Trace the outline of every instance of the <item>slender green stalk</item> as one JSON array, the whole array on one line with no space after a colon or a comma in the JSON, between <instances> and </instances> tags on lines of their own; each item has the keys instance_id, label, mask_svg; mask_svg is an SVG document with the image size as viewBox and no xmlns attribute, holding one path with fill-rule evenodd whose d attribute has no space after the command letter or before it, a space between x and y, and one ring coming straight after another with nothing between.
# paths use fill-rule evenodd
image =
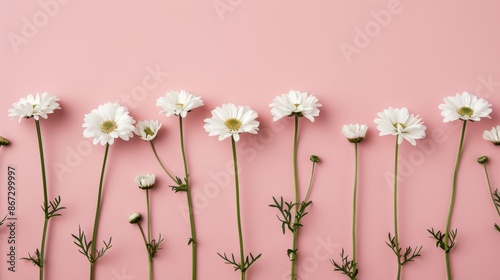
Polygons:
<instances>
[{"instance_id":1,"label":"slender green stalk","mask_svg":"<svg viewBox=\"0 0 500 280\"><path fill-rule=\"evenodd\" d=\"M232 147L234 166L235 181L236 195L236 207L237 215L238 231L240 251L240 260L242 264L243 264L245 260L244 257L245 255L244 250L243 237L241 221L240 201L239 196L240 196L239 189L239 179L237 159L236 146L236 144L233 137L231 137L232 143ZM245 280L246 276L246 270L242 269L241 272L241 280Z\"/></svg>"},{"instance_id":2,"label":"slender green stalk","mask_svg":"<svg viewBox=\"0 0 500 280\"><path fill-rule=\"evenodd\" d=\"M310 179L307 192L305 198L304 197L304 202L307 202L309 198L311 189L312 187L315 171L315 168L316 162L313 162L312 167Z\"/></svg>"},{"instance_id":3,"label":"slender green stalk","mask_svg":"<svg viewBox=\"0 0 500 280\"><path fill-rule=\"evenodd\" d=\"M35 120L39 149L40 160L42 177L43 187L43 191L44 199L43 203L44 219L44 223L42 237L39 264L40 269L39 274L39 279L42 280L44 279L45 252L45 248L48 226L49 219L48 198L48 194L46 176L43 147L42 138L39 120Z\"/></svg>"},{"instance_id":4,"label":"slender green stalk","mask_svg":"<svg viewBox=\"0 0 500 280\"><path fill-rule=\"evenodd\" d=\"M460 143L457 155L456 161L453 178L452 188L452 192L450 200L449 209L447 218L445 235L444 239L445 261L446 262L447 280L451 280L452 278L449 255L449 238L450 228L451 222L454 206L456 194L457 183L458 173L460 165L461 160L466 128L467 121L463 121L463 124L461 136Z\"/></svg>"},{"instance_id":5,"label":"slender green stalk","mask_svg":"<svg viewBox=\"0 0 500 280\"><path fill-rule=\"evenodd\" d=\"M139 222L137 224L139 228L143 238L148 256L148 264L149 276L149 280L152 280L153 278L153 259L149 250L149 248L148 244L150 244L147 239L146 237L143 229ZM149 220L149 215L148 218Z\"/></svg>"},{"instance_id":6,"label":"slender green stalk","mask_svg":"<svg viewBox=\"0 0 500 280\"><path fill-rule=\"evenodd\" d=\"M298 136L298 131L299 125L298 127L299 116L295 115L294 135L293 154L293 162L294 182L294 186L295 200L294 202L296 206L295 209L296 210L295 215L298 215L300 199L299 201L299 190L298 175L297 158ZM293 232L292 249L292 253L290 254L291 260L291 280L295 280L297 278L296 273L297 254L298 238L298 228L295 228Z\"/></svg>"},{"instance_id":7,"label":"slender green stalk","mask_svg":"<svg viewBox=\"0 0 500 280\"><path fill-rule=\"evenodd\" d=\"M150 208L150 204L149 189L146 189L146 193L147 211L147 219L146 217L147 223L147 229L148 233L147 240L147 244L151 244L151 227ZM148 268L149 266L149 280L153 279L152 275L153 273L153 258L151 255L150 249L149 249L148 245L146 245L146 249L148 253L148 257L149 263ZM143 235L144 235L142 228L138 222L139 226Z\"/></svg>"},{"instance_id":8,"label":"slender green stalk","mask_svg":"<svg viewBox=\"0 0 500 280\"><path fill-rule=\"evenodd\" d=\"M97 239L97 235L100 216L101 209L101 205L102 201L101 202L102 195L103 185L105 170L109 149L109 144L107 143L106 145L103 163L101 173L99 186L97 203L93 228L93 232L91 242L92 240L90 255L95 259ZM95 276L95 262L90 262L90 280L94 280Z\"/></svg>"},{"instance_id":9,"label":"slender green stalk","mask_svg":"<svg viewBox=\"0 0 500 280\"><path fill-rule=\"evenodd\" d=\"M484 163L482 164L484 168L487 181L488 187L489 192L492 200L493 204L494 205L498 215L500 216L500 210L496 202L495 203L495 199L491 186L489 175L487 168L486 163Z\"/></svg>"},{"instance_id":10,"label":"slender green stalk","mask_svg":"<svg viewBox=\"0 0 500 280\"><path fill-rule=\"evenodd\" d=\"M193 206L191 192L191 187L189 181L189 174L186 154L184 145L183 124L182 118L183 117L179 116L180 138L181 148L183 160L186 188L186 193L188 205L188 210L189 214L191 235L190 243L192 247L192 280L197 280L197 246L196 231L195 226Z\"/></svg>"},{"instance_id":11,"label":"slender green stalk","mask_svg":"<svg viewBox=\"0 0 500 280\"><path fill-rule=\"evenodd\" d=\"M398 264L398 268L397 279L399 280L401 277L401 270L402 268L401 257L399 249L400 248L399 244L398 221L398 159L399 149L398 138L403 136L398 135L396 138L395 156L394 179L394 197L393 201L394 205L394 217L395 243L397 260Z\"/></svg>"},{"instance_id":12,"label":"slender green stalk","mask_svg":"<svg viewBox=\"0 0 500 280\"><path fill-rule=\"evenodd\" d=\"M146 217L147 223L147 230L148 234L147 236L147 240L150 245L151 241L151 227L150 210L150 202L149 189L146 189L147 214L147 219Z\"/></svg>"},{"instance_id":13,"label":"slender green stalk","mask_svg":"<svg viewBox=\"0 0 500 280\"><path fill-rule=\"evenodd\" d=\"M357 224L357 199L358 177L358 143L355 143L355 176L354 180L353 199L353 209L352 214L353 212L352 229L352 249L353 263L354 267L353 271L357 271L357 238L356 234Z\"/></svg>"},{"instance_id":14,"label":"slender green stalk","mask_svg":"<svg viewBox=\"0 0 500 280\"><path fill-rule=\"evenodd\" d=\"M151 141L149 141L155 156L157 160L162 168L171 179L175 182L176 182L175 178L170 174L161 161L157 153L152 139Z\"/></svg>"}]
</instances>

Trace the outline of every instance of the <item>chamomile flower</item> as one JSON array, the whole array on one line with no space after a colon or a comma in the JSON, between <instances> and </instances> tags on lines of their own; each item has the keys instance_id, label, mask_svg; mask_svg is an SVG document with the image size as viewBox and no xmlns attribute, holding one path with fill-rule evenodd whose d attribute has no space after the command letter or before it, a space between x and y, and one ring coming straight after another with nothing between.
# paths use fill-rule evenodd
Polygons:
<instances>
[{"instance_id":1,"label":"chamomile flower","mask_svg":"<svg viewBox=\"0 0 500 280\"><path fill-rule=\"evenodd\" d=\"M128 216L128 219L129 223L134 224L140 222L142 218L142 215L140 213L136 212L133 213Z\"/></svg>"},{"instance_id":2,"label":"chamomile flower","mask_svg":"<svg viewBox=\"0 0 500 280\"><path fill-rule=\"evenodd\" d=\"M151 141L156 138L158 132L162 125L158 120L147 120L143 121L139 121L135 127L134 133L139 136L142 140L149 141Z\"/></svg>"},{"instance_id":3,"label":"chamomile flower","mask_svg":"<svg viewBox=\"0 0 500 280\"><path fill-rule=\"evenodd\" d=\"M126 107L123 107L116 103L107 102L107 103L101 105L96 109L94 109L89 113L84 116L84 124L81 126L85 128L83 134L84 138L93 138L93 145L99 143L103 145L107 144L112 145L117 137L127 141L133 137L133 132L135 129L134 125L135 121L130 115Z\"/></svg>"},{"instance_id":4,"label":"chamomile flower","mask_svg":"<svg viewBox=\"0 0 500 280\"><path fill-rule=\"evenodd\" d=\"M359 143L363 141L365 137L368 127L367 125L351 124L347 124L349 125L343 125L342 128L342 132L349 142L354 143Z\"/></svg>"},{"instance_id":5,"label":"chamomile flower","mask_svg":"<svg viewBox=\"0 0 500 280\"><path fill-rule=\"evenodd\" d=\"M444 104L441 104L437 107L442 110L440 114L444 117L443 122L454 121L458 119L465 121L480 121L480 118L487 117L485 118L490 118L489 114L492 112L491 106L492 105L485 100L467 92L463 92L462 94L458 94L458 93L454 96L444 98Z\"/></svg>"},{"instance_id":6,"label":"chamomile flower","mask_svg":"<svg viewBox=\"0 0 500 280\"><path fill-rule=\"evenodd\" d=\"M489 130L484 131L483 136L484 139L491 142L496 146L500 146L500 125L497 125L497 126L488 131Z\"/></svg>"},{"instance_id":7,"label":"chamomile flower","mask_svg":"<svg viewBox=\"0 0 500 280\"><path fill-rule=\"evenodd\" d=\"M249 106L238 106L234 104L223 104L223 105L212 110L212 117L204 120L206 123L203 128L209 133L209 136L219 135L219 140L221 141L226 138L232 136L235 142L238 142L240 138L238 134L247 132L248 133L257 134L259 123L256 119L258 116L257 112L253 111Z\"/></svg>"},{"instance_id":8,"label":"chamomile flower","mask_svg":"<svg viewBox=\"0 0 500 280\"><path fill-rule=\"evenodd\" d=\"M163 97L157 99L156 105L162 108L162 112L161 110L160 113L166 113L166 117L173 115L181 116L183 118L187 117L187 113L196 108L204 105L200 97L194 95L184 90L179 91L170 91Z\"/></svg>"},{"instance_id":9,"label":"chamomile flower","mask_svg":"<svg viewBox=\"0 0 500 280\"><path fill-rule=\"evenodd\" d=\"M291 90L288 94L284 94L280 96L277 96L269 106L271 107L271 114L274 116L272 121L276 121L286 116L294 116L305 117L312 122L314 122L314 117L318 116L320 112L318 108L322 106L318 101L318 99L312 95L310 95L306 92L302 92Z\"/></svg>"},{"instance_id":10,"label":"chamomile flower","mask_svg":"<svg viewBox=\"0 0 500 280\"><path fill-rule=\"evenodd\" d=\"M153 174L146 174L148 173L139 175L135 178L135 182L138 186L139 188L144 189L149 189L153 187L155 183L156 176Z\"/></svg>"},{"instance_id":11,"label":"chamomile flower","mask_svg":"<svg viewBox=\"0 0 500 280\"><path fill-rule=\"evenodd\" d=\"M404 138L413 145L416 145L416 139L421 139L425 137L425 133L426 127L422 123L420 117L409 113L407 107L393 109L392 107L378 113L379 118L375 119L374 121L377 125L377 129L380 131L379 136L390 135L394 135L398 137L398 144L400 145L403 141Z\"/></svg>"},{"instance_id":12,"label":"chamomile flower","mask_svg":"<svg viewBox=\"0 0 500 280\"><path fill-rule=\"evenodd\" d=\"M8 116L13 118L15 117L19 117L19 123L22 118L33 118L38 121L40 116L46 120L49 114L53 113L55 109L61 109L59 103L58 104L59 98L53 96L47 92L43 92L42 94L38 93L34 96L30 94L25 98L21 98L18 102L12 104L12 108L8 110L9 114Z\"/></svg>"}]
</instances>

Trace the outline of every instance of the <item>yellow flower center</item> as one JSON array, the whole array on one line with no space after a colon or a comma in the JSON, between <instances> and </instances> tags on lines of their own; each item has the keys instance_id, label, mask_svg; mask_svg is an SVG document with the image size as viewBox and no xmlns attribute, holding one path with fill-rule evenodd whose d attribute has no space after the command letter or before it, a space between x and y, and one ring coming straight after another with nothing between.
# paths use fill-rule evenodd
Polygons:
<instances>
[{"instance_id":1,"label":"yellow flower center","mask_svg":"<svg viewBox=\"0 0 500 280\"><path fill-rule=\"evenodd\" d=\"M147 126L144 130L144 132L147 134L145 135L152 136L154 135L154 132L148 127Z\"/></svg>"},{"instance_id":2,"label":"yellow flower center","mask_svg":"<svg viewBox=\"0 0 500 280\"><path fill-rule=\"evenodd\" d=\"M300 104L296 104L298 103L294 104L295 108L297 109L298 108Z\"/></svg>"},{"instance_id":3,"label":"yellow flower center","mask_svg":"<svg viewBox=\"0 0 500 280\"><path fill-rule=\"evenodd\" d=\"M180 109L182 109L184 106L185 105L181 103L177 103L176 106Z\"/></svg>"},{"instance_id":4,"label":"yellow flower center","mask_svg":"<svg viewBox=\"0 0 500 280\"><path fill-rule=\"evenodd\" d=\"M233 118L229 118L231 119L227 119L224 123L227 128L233 131L238 131L242 124L240 120Z\"/></svg>"},{"instance_id":5,"label":"yellow flower center","mask_svg":"<svg viewBox=\"0 0 500 280\"><path fill-rule=\"evenodd\" d=\"M397 130L398 124L401 125L402 128L405 129L406 129L406 125L402 123L394 123L393 125Z\"/></svg>"},{"instance_id":6,"label":"yellow flower center","mask_svg":"<svg viewBox=\"0 0 500 280\"><path fill-rule=\"evenodd\" d=\"M474 111L472 108L468 107L460 107L457 111L462 117L466 116L471 117L473 115Z\"/></svg>"},{"instance_id":7,"label":"yellow flower center","mask_svg":"<svg viewBox=\"0 0 500 280\"><path fill-rule=\"evenodd\" d=\"M106 121L105 121L100 125L101 131L108 134L116 130L117 126L116 122L113 120L108 120Z\"/></svg>"}]
</instances>

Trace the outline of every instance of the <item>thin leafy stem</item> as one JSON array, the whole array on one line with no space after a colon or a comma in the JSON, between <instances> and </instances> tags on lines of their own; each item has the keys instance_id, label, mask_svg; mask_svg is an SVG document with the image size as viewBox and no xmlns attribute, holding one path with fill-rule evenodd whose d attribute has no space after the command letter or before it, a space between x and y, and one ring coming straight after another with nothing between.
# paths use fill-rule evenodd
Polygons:
<instances>
[{"instance_id":1,"label":"thin leafy stem","mask_svg":"<svg viewBox=\"0 0 500 280\"><path fill-rule=\"evenodd\" d=\"M462 130L459 147L457 155L456 161L453 178L452 188L452 192L450 200L448 215L447 219L446 224L445 234L443 242L445 246L448 246L450 237L449 233L450 233L451 222L454 206L456 194L457 183L459 168L460 166L466 129L467 121L464 120ZM449 256L450 248L446 248L445 251L446 252L445 257L447 276L448 280L452 280L451 268Z\"/></svg>"},{"instance_id":2,"label":"thin leafy stem","mask_svg":"<svg viewBox=\"0 0 500 280\"><path fill-rule=\"evenodd\" d=\"M181 151L183 160L185 181L186 189L185 187L188 206L189 217L190 223L190 228L191 236L187 244L192 246L192 280L197 280L197 243L195 222L190 184L188 179L189 177L189 172L184 142L184 137L183 120L182 116L179 116L179 123L180 137Z\"/></svg>"},{"instance_id":3,"label":"thin leafy stem","mask_svg":"<svg viewBox=\"0 0 500 280\"><path fill-rule=\"evenodd\" d=\"M452 230L447 234L440 232L442 231L437 231L437 232L432 228L427 230L433 239L434 238L436 241L436 247L440 248L447 254L452 250L455 245L455 240L457 236L458 230L456 229ZM450 237L446 240L445 236L447 235Z\"/></svg>"},{"instance_id":4,"label":"thin leafy stem","mask_svg":"<svg viewBox=\"0 0 500 280\"><path fill-rule=\"evenodd\" d=\"M101 210L102 198L103 186L105 170L107 160L109 151L110 144L108 142L106 145L102 168L100 177L98 195L94 221L92 237L91 242L91 248L90 253L92 261L90 263L90 280L94 280L95 276L95 263L99 258L103 256L106 251L112 247L109 246L104 242L106 250L96 250L96 243L99 223ZM111 237L108 243L110 246L111 242Z\"/></svg>"},{"instance_id":5,"label":"thin leafy stem","mask_svg":"<svg viewBox=\"0 0 500 280\"><path fill-rule=\"evenodd\" d=\"M493 191L491 185L491 184L488 171L486 162L482 163L482 164L484 168L486 178L489 192L492 200L492 202L496 210L499 217L500 217L500 194L496 188L494 192ZM496 225L495 228L497 228Z\"/></svg>"},{"instance_id":6,"label":"thin leafy stem","mask_svg":"<svg viewBox=\"0 0 500 280\"><path fill-rule=\"evenodd\" d=\"M154 145L154 141L152 140L150 141L149 141L151 146L156 159L157 159L158 162L167 175L175 182L177 182L175 178L171 175L163 164L158 155Z\"/></svg>"},{"instance_id":7,"label":"thin leafy stem","mask_svg":"<svg viewBox=\"0 0 500 280\"><path fill-rule=\"evenodd\" d=\"M295 199L294 203L296 211L295 214L296 217L295 220L297 220L299 209L298 207L299 203L299 186L298 177L297 154L298 143L299 127L299 116L294 114L294 131L293 154L292 158L293 162L294 189ZM292 244L292 248L287 251L288 256L291 260L291 271L290 275L292 280L296 280L296 262L297 258L296 256L298 249L298 231L294 229L293 233Z\"/></svg>"},{"instance_id":8,"label":"thin leafy stem","mask_svg":"<svg viewBox=\"0 0 500 280\"><path fill-rule=\"evenodd\" d=\"M79 248L79 252L87 258L91 264L95 263L99 259L112 247L111 242L112 244L112 237L109 238L108 242L103 241L104 246L100 249L95 249L95 246L93 246L93 240L87 241L85 233L79 225L79 230L78 235L72 234L72 236L74 239L74 244Z\"/></svg>"},{"instance_id":9,"label":"thin leafy stem","mask_svg":"<svg viewBox=\"0 0 500 280\"><path fill-rule=\"evenodd\" d=\"M336 263L333 259L330 260L332 264L334 267L334 271L339 271L343 274L347 276L352 280L356 280L356 277L358 273L357 263L353 260L349 260L349 256L345 253L343 248L340 255L341 257L342 263L340 264Z\"/></svg>"}]
</instances>

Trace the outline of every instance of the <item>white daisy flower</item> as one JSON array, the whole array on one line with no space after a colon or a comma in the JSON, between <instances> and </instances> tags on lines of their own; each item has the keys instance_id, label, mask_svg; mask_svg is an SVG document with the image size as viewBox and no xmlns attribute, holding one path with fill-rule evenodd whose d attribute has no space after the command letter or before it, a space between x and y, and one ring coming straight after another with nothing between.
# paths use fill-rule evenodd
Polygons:
<instances>
[{"instance_id":1,"label":"white daisy flower","mask_svg":"<svg viewBox=\"0 0 500 280\"><path fill-rule=\"evenodd\" d=\"M256 119L258 116L257 112L253 111L249 106L237 106L234 104L223 104L222 107L218 107L211 111L212 117L204 120L206 123L203 128L209 133L209 136L219 135L219 140L221 141L226 138L232 136L235 142L239 141L239 134L246 132L254 134L257 134L259 123Z\"/></svg>"},{"instance_id":2,"label":"white daisy flower","mask_svg":"<svg viewBox=\"0 0 500 280\"><path fill-rule=\"evenodd\" d=\"M142 174L138 175L135 179L135 183L137 184L139 188L144 189L149 189L153 187L155 183L155 178L157 177L153 174L149 174L145 173L147 174Z\"/></svg>"},{"instance_id":3,"label":"white daisy flower","mask_svg":"<svg viewBox=\"0 0 500 280\"><path fill-rule=\"evenodd\" d=\"M96 109L94 109L89 113L84 116L84 124L81 126L85 128L83 135L86 138L93 138L93 144L99 143L103 145L107 144L112 145L115 138L120 138L126 141L133 137L134 126L135 120L130 116L126 107L123 107L116 103L107 102L107 103L101 105Z\"/></svg>"},{"instance_id":4,"label":"white daisy flower","mask_svg":"<svg viewBox=\"0 0 500 280\"><path fill-rule=\"evenodd\" d=\"M377 125L377 129L380 131L379 136L390 135L394 135L398 137L398 144L400 145L403 141L404 138L413 145L416 145L416 139L421 139L425 137L425 133L426 127L422 123L418 115L409 114L408 110L406 107L393 109L391 107L377 114L380 118L375 119L374 121Z\"/></svg>"},{"instance_id":5,"label":"white daisy flower","mask_svg":"<svg viewBox=\"0 0 500 280\"><path fill-rule=\"evenodd\" d=\"M342 128L342 132L349 142L354 143L359 143L363 141L365 137L368 127L367 125L351 124L347 124L349 125L343 125Z\"/></svg>"},{"instance_id":6,"label":"white daisy flower","mask_svg":"<svg viewBox=\"0 0 500 280\"><path fill-rule=\"evenodd\" d=\"M495 126L497 127L493 127L489 132L488 130L484 131L483 136L484 139L488 141L490 141L496 146L500 146L500 125Z\"/></svg>"},{"instance_id":7,"label":"white daisy flower","mask_svg":"<svg viewBox=\"0 0 500 280\"><path fill-rule=\"evenodd\" d=\"M162 125L158 120L147 120L143 121L139 121L136 126L134 132L137 135L143 140L147 141L151 141L156 138L158 132Z\"/></svg>"},{"instance_id":8,"label":"white daisy flower","mask_svg":"<svg viewBox=\"0 0 500 280\"><path fill-rule=\"evenodd\" d=\"M492 112L491 106L492 105L485 100L474 95L470 94L467 92L463 92L461 95L457 93L455 97L448 97L444 98L445 104L440 104L438 108L442 110L440 114L444 117L443 122L456 121L454 120L460 119L466 121L480 121L480 117L485 117L490 118L489 114Z\"/></svg>"},{"instance_id":9,"label":"white daisy flower","mask_svg":"<svg viewBox=\"0 0 500 280\"><path fill-rule=\"evenodd\" d=\"M166 117L173 115L181 116L183 118L187 117L187 113L196 108L204 105L200 97L194 95L184 90L179 91L169 91L165 97L161 97L157 99L156 106L162 107L162 111L159 113L166 113Z\"/></svg>"},{"instance_id":10,"label":"white daisy flower","mask_svg":"<svg viewBox=\"0 0 500 280\"><path fill-rule=\"evenodd\" d=\"M290 90L288 94L284 94L280 96L277 96L269 106L271 107L271 114L274 116L272 121L276 121L286 116L294 116L305 117L314 123L314 117L318 116L320 112L318 108L322 106L318 101L318 99L312 95L310 95L306 92L302 92Z\"/></svg>"},{"instance_id":11,"label":"white daisy flower","mask_svg":"<svg viewBox=\"0 0 500 280\"><path fill-rule=\"evenodd\" d=\"M49 114L53 113L55 109L61 109L59 103L58 104L59 98L53 96L47 92L43 92L41 95L38 93L34 96L30 94L25 98L21 98L19 102L13 103L12 108L8 110L9 114L8 116L13 118L15 117L19 117L19 123L22 118L33 118L38 121L40 116L46 120Z\"/></svg>"},{"instance_id":12,"label":"white daisy flower","mask_svg":"<svg viewBox=\"0 0 500 280\"><path fill-rule=\"evenodd\" d=\"M128 216L128 219L129 223L134 224L140 222L141 218L142 220L142 215L140 213L136 212L131 214Z\"/></svg>"}]
</instances>

